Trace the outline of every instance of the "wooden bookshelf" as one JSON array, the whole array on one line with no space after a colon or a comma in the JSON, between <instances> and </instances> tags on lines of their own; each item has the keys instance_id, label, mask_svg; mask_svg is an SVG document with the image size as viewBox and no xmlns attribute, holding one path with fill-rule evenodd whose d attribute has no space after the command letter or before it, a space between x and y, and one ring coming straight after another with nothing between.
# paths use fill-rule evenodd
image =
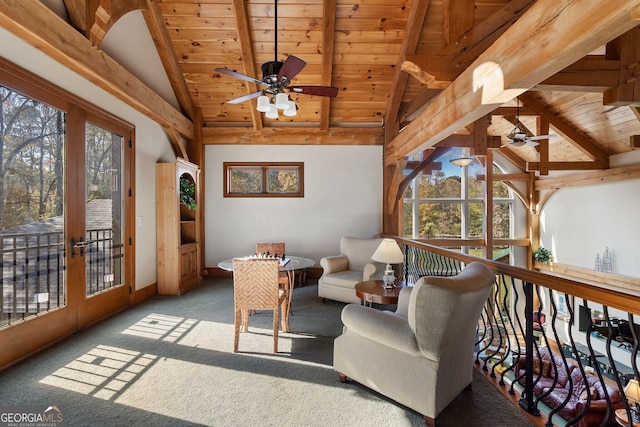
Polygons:
<instances>
[{"instance_id":1,"label":"wooden bookshelf","mask_svg":"<svg viewBox=\"0 0 640 427\"><path fill-rule=\"evenodd\" d=\"M199 171L198 166L179 158L175 163L156 163L156 205L157 227L157 253L158 293L166 295L181 295L188 291L196 283L202 280L200 262L200 223L199 206L192 210L180 203L180 177L187 178L195 187L195 199L199 201Z\"/></svg>"}]
</instances>

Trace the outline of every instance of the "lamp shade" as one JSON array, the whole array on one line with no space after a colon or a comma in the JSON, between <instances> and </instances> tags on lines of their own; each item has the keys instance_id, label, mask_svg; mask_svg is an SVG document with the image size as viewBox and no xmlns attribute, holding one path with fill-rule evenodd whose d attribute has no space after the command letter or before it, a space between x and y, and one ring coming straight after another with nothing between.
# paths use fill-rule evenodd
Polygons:
<instances>
[{"instance_id":1,"label":"lamp shade","mask_svg":"<svg viewBox=\"0 0 640 427\"><path fill-rule=\"evenodd\" d=\"M624 393L628 400L632 400L635 402L640 402L640 384L636 378L630 380L624 389Z\"/></svg>"},{"instance_id":2,"label":"lamp shade","mask_svg":"<svg viewBox=\"0 0 640 427\"><path fill-rule=\"evenodd\" d=\"M256 106L257 111L261 112L265 112L269 111L270 107L270 101L269 97L265 95L262 95L258 97L257 102L257 108Z\"/></svg>"},{"instance_id":3,"label":"lamp shade","mask_svg":"<svg viewBox=\"0 0 640 427\"><path fill-rule=\"evenodd\" d=\"M265 117L272 119L277 119L278 117L278 113L277 108L275 104L270 104L269 106L269 110L265 113Z\"/></svg>"},{"instance_id":4,"label":"lamp shade","mask_svg":"<svg viewBox=\"0 0 640 427\"><path fill-rule=\"evenodd\" d=\"M378 262L390 264L398 264L404 262L404 256L399 246L395 240L391 239L383 239L383 240L378 247L372 256L372 260Z\"/></svg>"},{"instance_id":5,"label":"lamp shade","mask_svg":"<svg viewBox=\"0 0 640 427\"><path fill-rule=\"evenodd\" d=\"M297 106L294 101L290 100L289 102L288 100L288 108L284 109L283 114L286 116L292 117L297 115Z\"/></svg>"},{"instance_id":6,"label":"lamp shade","mask_svg":"<svg viewBox=\"0 0 640 427\"><path fill-rule=\"evenodd\" d=\"M450 160L450 161L453 165L462 167L467 166L475 161L476 160L472 157L458 157L460 158L455 158Z\"/></svg>"},{"instance_id":7,"label":"lamp shade","mask_svg":"<svg viewBox=\"0 0 640 427\"><path fill-rule=\"evenodd\" d=\"M288 104L289 99L288 95L282 92L276 94L275 99L275 104L278 109L284 110L289 108L289 102Z\"/></svg>"}]
</instances>

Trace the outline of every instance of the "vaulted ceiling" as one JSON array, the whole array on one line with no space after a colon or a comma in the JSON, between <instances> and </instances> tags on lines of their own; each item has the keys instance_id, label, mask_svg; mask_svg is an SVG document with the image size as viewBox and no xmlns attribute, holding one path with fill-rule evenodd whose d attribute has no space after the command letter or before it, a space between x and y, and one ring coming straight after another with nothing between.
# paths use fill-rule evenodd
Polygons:
<instances>
[{"instance_id":1,"label":"vaulted ceiling","mask_svg":"<svg viewBox=\"0 0 640 427\"><path fill-rule=\"evenodd\" d=\"M201 125L204 143L241 144L385 144L385 163L389 164L439 146L467 146L477 155L494 148L524 170L602 169L609 167L609 156L640 148L640 19L640 0L595 1L555 0L279 0L277 8L277 33L274 0L64 0L70 24L97 48L110 28L128 11L141 10L176 97L181 114L189 121ZM261 86L214 71L220 67L262 80L261 64L276 59L282 62L291 54L308 63L291 84L336 86L339 94L334 98L291 93L299 108L297 116L268 119L256 110L256 99L232 105L226 101L258 91ZM518 115L525 133L558 135L534 148L505 146ZM192 136L169 123L165 125L179 152Z\"/></svg>"}]
</instances>

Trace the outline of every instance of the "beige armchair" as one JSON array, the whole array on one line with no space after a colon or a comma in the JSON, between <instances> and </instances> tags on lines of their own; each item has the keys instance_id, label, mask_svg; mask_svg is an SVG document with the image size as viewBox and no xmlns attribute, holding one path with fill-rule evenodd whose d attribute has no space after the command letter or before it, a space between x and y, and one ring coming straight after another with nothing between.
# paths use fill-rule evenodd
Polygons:
<instances>
[{"instance_id":1,"label":"beige armchair","mask_svg":"<svg viewBox=\"0 0 640 427\"><path fill-rule=\"evenodd\" d=\"M435 426L436 417L461 391L471 386L474 362L474 347L477 323L495 277L489 268L478 262L472 262L459 275L447 277L423 277L412 287L407 287L401 291L396 312L382 311L359 305L349 304L342 310L343 332L334 342L334 367L343 383L350 378L422 414L428 426Z\"/></svg>"},{"instance_id":2,"label":"beige armchair","mask_svg":"<svg viewBox=\"0 0 640 427\"><path fill-rule=\"evenodd\" d=\"M359 303L360 299L355 295L355 284L364 281L382 279L385 264L372 261L371 257L383 239L379 238L368 238L342 237L340 243L340 255L328 256L321 259L320 264L323 269L323 274L318 280L318 296L323 299L327 298L348 303Z\"/></svg>"}]
</instances>

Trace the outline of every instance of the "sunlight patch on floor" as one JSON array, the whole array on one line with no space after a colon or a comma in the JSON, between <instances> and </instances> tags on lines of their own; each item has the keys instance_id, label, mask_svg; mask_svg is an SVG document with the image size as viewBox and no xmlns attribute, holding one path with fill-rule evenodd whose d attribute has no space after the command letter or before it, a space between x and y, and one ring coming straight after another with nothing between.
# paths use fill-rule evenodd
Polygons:
<instances>
[{"instance_id":1,"label":"sunlight patch on floor","mask_svg":"<svg viewBox=\"0 0 640 427\"><path fill-rule=\"evenodd\" d=\"M130 384L140 375L156 360L157 356L109 346L100 345L77 358L58 370L42 379L41 383L108 400L112 398Z\"/></svg>"},{"instance_id":2,"label":"sunlight patch on floor","mask_svg":"<svg viewBox=\"0 0 640 427\"><path fill-rule=\"evenodd\" d=\"M139 321L122 332L124 334L133 335L151 339L161 339L170 342L174 342L191 329L197 321L194 319L184 319L186 318L153 313L151 313Z\"/></svg>"}]
</instances>

